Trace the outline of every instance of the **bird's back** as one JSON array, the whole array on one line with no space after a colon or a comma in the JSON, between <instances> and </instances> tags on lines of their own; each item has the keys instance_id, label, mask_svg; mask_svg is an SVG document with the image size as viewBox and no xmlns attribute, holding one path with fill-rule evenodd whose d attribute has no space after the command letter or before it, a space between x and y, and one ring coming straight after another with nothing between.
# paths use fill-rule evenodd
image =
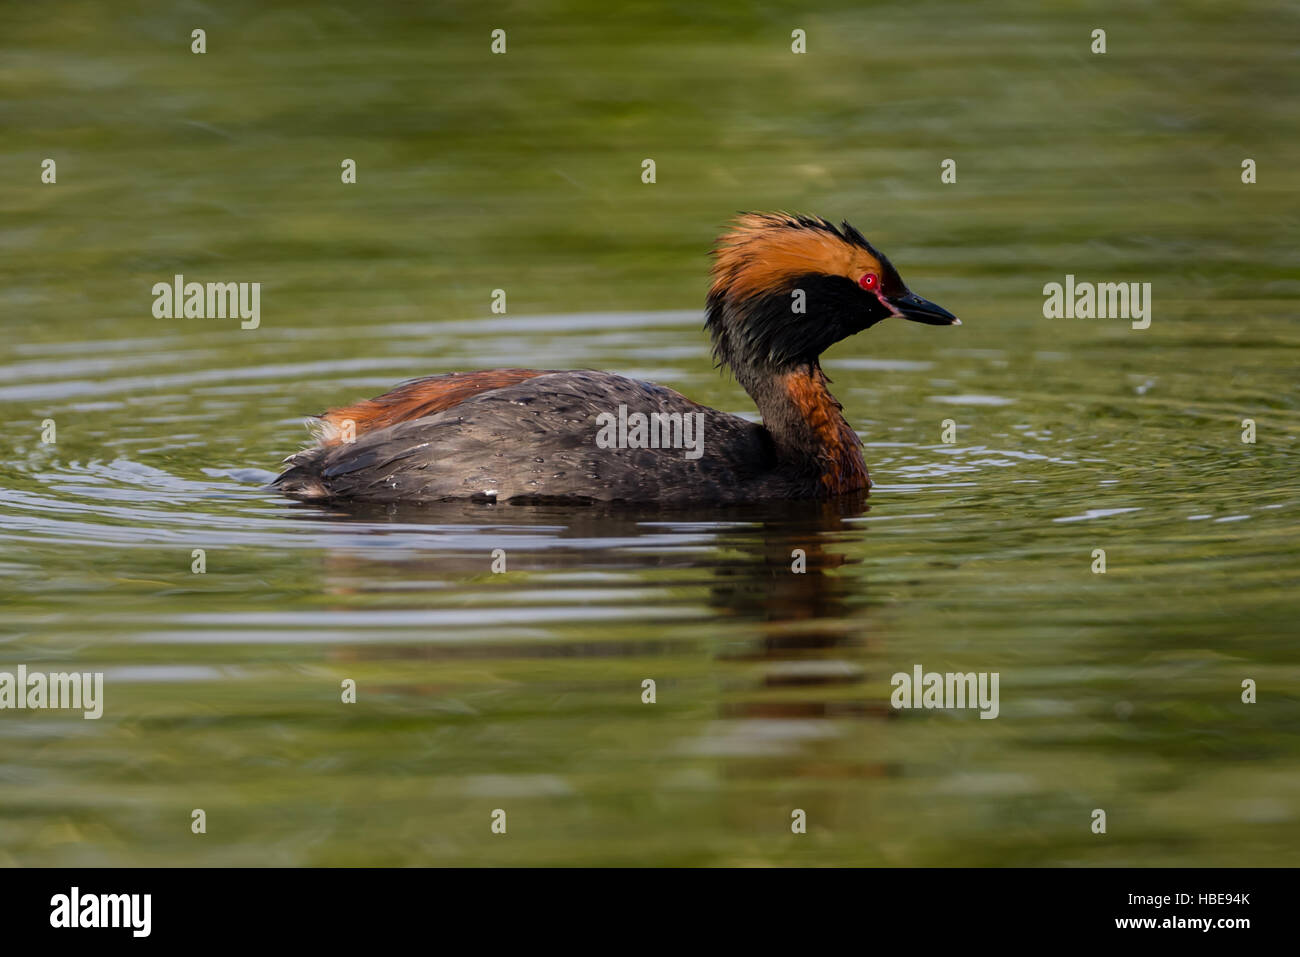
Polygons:
<instances>
[{"instance_id":1,"label":"bird's back","mask_svg":"<svg viewBox=\"0 0 1300 957\"><path fill-rule=\"evenodd\" d=\"M525 377L515 369L517 381L469 394L448 408L358 434L354 441L336 441L297 453L274 484L295 498L317 501L426 502L460 499L526 502L570 501L699 502L735 503L762 498L806 497L814 488L801 489L777 470L771 438L762 426L698 404L665 387L609 373L590 371L538 372ZM432 377L423 388L436 391L448 377Z\"/></svg>"}]
</instances>

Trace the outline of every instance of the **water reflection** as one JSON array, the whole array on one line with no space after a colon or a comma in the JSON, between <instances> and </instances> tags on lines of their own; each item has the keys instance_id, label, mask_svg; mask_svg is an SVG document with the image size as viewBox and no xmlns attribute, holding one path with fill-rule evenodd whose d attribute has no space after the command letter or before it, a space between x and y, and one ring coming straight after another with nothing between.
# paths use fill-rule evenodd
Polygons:
<instances>
[{"instance_id":1,"label":"water reflection","mask_svg":"<svg viewBox=\"0 0 1300 957\"><path fill-rule=\"evenodd\" d=\"M337 610L355 612L359 593L390 594L417 589L423 596L384 604L384 613L415 611L442 588L507 587L513 574L532 605L540 592L553 591L571 607L587 600L603 606L609 590L638 586L657 571L671 571L678 586L699 588L707 606L674 625L671 619L620 624L620 638L577 645L556 633L547 640L511 640L510 630L528 622L501 615L501 607L483 609L486 619L499 618L500 633L484 630L472 643L448 642L349 645L332 651L335 660L400 657L413 659L611 656L641 657L670 654L679 648L672 631L699 629L702 619L717 638L706 642L702 651L719 664L718 681L724 688L715 713L741 753L786 753L793 743L791 720L891 715L885 701L866 699L861 692L866 672L859 660L865 647L881 645L880 607L869 602L863 573L842 574L850 566L861 565L870 525L850 522L870 512L867 495L857 494L826 502L797 502L692 512L616 506L557 507L446 503L418 508L366 506L320 510L312 506L286 505L290 509L311 509L342 524L359 523L376 530L388 523L401 527L407 545L399 564L345 547L324 552L324 589L339 599ZM463 544L430 552L415 547L421 526ZM733 746L707 732L697 743L704 752L728 752ZM508 571L498 582L490 569L494 563ZM737 730L735 721L763 721ZM656 616L667 609L650 604Z\"/></svg>"}]
</instances>

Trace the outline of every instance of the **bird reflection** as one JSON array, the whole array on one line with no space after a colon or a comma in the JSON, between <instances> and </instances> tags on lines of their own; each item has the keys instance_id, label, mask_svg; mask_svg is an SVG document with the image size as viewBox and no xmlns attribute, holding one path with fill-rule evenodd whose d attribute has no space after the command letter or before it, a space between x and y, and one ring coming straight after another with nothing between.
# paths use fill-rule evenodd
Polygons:
<instances>
[{"instance_id":1,"label":"bird reflection","mask_svg":"<svg viewBox=\"0 0 1300 957\"><path fill-rule=\"evenodd\" d=\"M424 660L563 657L600 654L665 660L663 670L648 666L670 681L680 655L702 647L712 660L710 694L716 695L715 720L676 728L688 753L720 759L719 774L746 776L752 759L778 763L766 770L787 777L874 777L886 773L881 766L847 758L837 740L842 730L823 719L874 719L893 715L885 695L865 695L864 649L880 639L880 624L860 566L868 524L854 521L869 510L863 495L828 501L708 510L704 513L599 507L521 506L450 503L444 507L355 509L325 516L351 531L395 535L404 545L401 562L370 557L366 550L328 549L322 578L343 607L352 607L356 592L384 591L386 607L418 608L429 601L428 582L474 589L508 587L512 575L490 575L491 551L500 545L508 555L508 572L525 572L528 589L595 587L664 588L664 597L647 600L682 607L683 591L702 595L707 617L694 613L680 625L650 616L641 628L615 617L609 641L574 645L561 624L540 624L554 640L516 642L503 627L500 637L450 642L345 643L332 647L337 658L419 658ZM419 586L399 598L390 590L395 576ZM479 590L475 603L489 626L494 612ZM676 641L678 627L704 635L698 643ZM400 693L439 693L437 685L423 684ZM575 586L573 575L591 575L591 585Z\"/></svg>"}]
</instances>

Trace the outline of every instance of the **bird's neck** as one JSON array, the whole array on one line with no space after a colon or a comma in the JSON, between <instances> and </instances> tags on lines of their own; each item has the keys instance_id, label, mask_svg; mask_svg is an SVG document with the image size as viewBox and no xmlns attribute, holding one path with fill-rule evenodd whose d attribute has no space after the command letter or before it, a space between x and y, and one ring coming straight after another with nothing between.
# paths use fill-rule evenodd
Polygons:
<instances>
[{"instance_id":1,"label":"bird's neck","mask_svg":"<svg viewBox=\"0 0 1300 957\"><path fill-rule=\"evenodd\" d=\"M828 380L818 365L813 363L789 369L760 373L755 370L738 370L738 380L752 397L774 442L778 458L783 466L804 472L824 486L827 494L836 495L869 487L869 479L858 436L843 417L841 405L827 388Z\"/></svg>"}]
</instances>

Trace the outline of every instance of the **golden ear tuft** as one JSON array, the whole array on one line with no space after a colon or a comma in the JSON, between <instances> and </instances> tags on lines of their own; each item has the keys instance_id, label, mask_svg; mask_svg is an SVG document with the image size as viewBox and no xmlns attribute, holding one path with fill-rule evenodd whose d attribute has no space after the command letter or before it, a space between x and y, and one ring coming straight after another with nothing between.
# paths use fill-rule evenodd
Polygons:
<instances>
[{"instance_id":1,"label":"golden ear tuft","mask_svg":"<svg viewBox=\"0 0 1300 957\"><path fill-rule=\"evenodd\" d=\"M719 238L714 250L713 280L710 295L743 298L781 291L792 280L811 273L842 276L855 282L864 272L882 273L881 262L873 253L849 237L862 238L854 231L846 235L824 219L780 213L742 213L734 221L730 230Z\"/></svg>"}]
</instances>

